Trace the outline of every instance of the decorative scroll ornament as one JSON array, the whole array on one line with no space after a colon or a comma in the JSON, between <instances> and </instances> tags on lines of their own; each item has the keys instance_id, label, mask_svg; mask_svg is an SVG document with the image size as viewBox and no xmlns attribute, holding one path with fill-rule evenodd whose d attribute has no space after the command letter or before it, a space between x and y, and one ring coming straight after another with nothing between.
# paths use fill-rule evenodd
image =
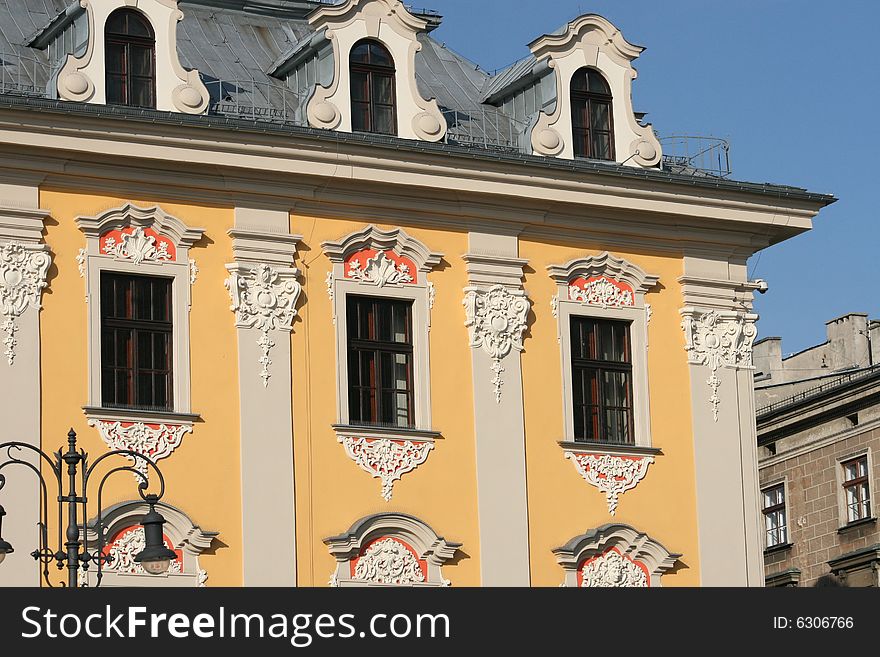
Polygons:
<instances>
[{"instance_id":1,"label":"decorative scroll ornament","mask_svg":"<svg viewBox=\"0 0 880 657\"><path fill-rule=\"evenodd\" d=\"M635 305L634 295L632 290L628 285L616 282L606 277L602 276L580 283L574 280L569 286L569 298L573 301L604 308L612 308L631 307Z\"/></svg>"},{"instance_id":2,"label":"decorative scroll ornament","mask_svg":"<svg viewBox=\"0 0 880 657\"><path fill-rule=\"evenodd\" d=\"M190 270L190 281L191 285L194 285L197 279L200 270L195 260L190 258L189 262Z\"/></svg>"},{"instance_id":3,"label":"decorative scroll ornament","mask_svg":"<svg viewBox=\"0 0 880 657\"><path fill-rule=\"evenodd\" d=\"M103 568L122 574L147 574L141 565L134 560L135 556L144 550L146 544L143 526L136 526L122 532L106 549L106 554L112 557L112 561ZM172 561L167 572L178 574L182 573L182 559L179 555L178 558ZM166 548L173 550L172 546L166 537L163 541Z\"/></svg>"},{"instance_id":4,"label":"decorative scroll ornament","mask_svg":"<svg viewBox=\"0 0 880 657\"><path fill-rule=\"evenodd\" d=\"M709 402L712 408L714 422L718 421L719 395L720 381L717 370L722 367L751 369L752 365L752 348L757 332L753 319L754 315L749 316L739 313L721 314L715 310L702 314L685 316L682 325L686 335L686 347L690 364L707 365L711 373L707 381L711 391Z\"/></svg>"},{"instance_id":5,"label":"decorative scroll ornament","mask_svg":"<svg viewBox=\"0 0 880 657\"><path fill-rule=\"evenodd\" d=\"M371 544L357 561L354 574L354 579L382 584L401 585L408 585L425 582L425 577L419 562L410 550L402 543L391 538L384 538Z\"/></svg>"},{"instance_id":6,"label":"decorative scroll ornament","mask_svg":"<svg viewBox=\"0 0 880 657\"><path fill-rule=\"evenodd\" d=\"M566 451L565 458L570 459L577 470L585 480L605 494L610 515L615 515L619 495L635 487L645 476L649 466L654 460L652 456L622 456L607 454L589 454Z\"/></svg>"},{"instance_id":7,"label":"decorative scroll ornament","mask_svg":"<svg viewBox=\"0 0 880 657\"><path fill-rule=\"evenodd\" d=\"M381 288L387 285L397 285L415 282L406 263L397 263L386 256L385 252L379 251L374 257L367 259L366 266L362 267L360 260L356 259L352 260L348 263L347 277L362 282L376 285Z\"/></svg>"},{"instance_id":8,"label":"decorative scroll ornament","mask_svg":"<svg viewBox=\"0 0 880 657\"><path fill-rule=\"evenodd\" d=\"M84 248L80 248L76 257L78 265L78 271L81 278L85 278L86 274L87 250Z\"/></svg>"},{"instance_id":9,"label":"decorative scroll ornament","mask_svg":"<svg viewBox=\"0 0 880 657\"><path fill-rule=\"evenodd\" d=\"M144 455L155 461L170 456L181 443L184 434L192 431L192 427L187 425L147 424L140 422L124 422L91 419L88 425L96 427L101 437L111 450L118 449L131 450ZM145 476L149 474L147 462L140 458L128 456L136 470Z\"/></svg>"},{"instance_id":10,"label":"decorative scroll ornament","mask_svg":"<svg viewBox=\"0 0 880 657\"><path fill-rule=\"evenodd\" d=\"M103 240L102 251L107 254L121 260L129 260L135 264L139 264L145 261L159 263L174 260L169 250L169 242L164 239L157 240L155 236L146 234L143 227L136 226L131 233L121 233L119 242L113 237L107 237Z\"/></svg>"},{"instance_id":11,"label":"decorative scroll ornament","mask_svg":"<svg viewBox=\"0 0 880 657\"><path fill-rule=\"evenodd\" d=\"M270 376L269 367L272 363L269 353L276 343L268 337L271 330L291 330L293 319L296 315L295 306L301 292L301 285L295 280L299 270L292 268L280 271L266 264L260 264L252 269L233 269L225 283L232 301L231 309L236 312L236 325L240 328L255 328L263 332L257 343L261 350L259 362L262 367L259 375L263 380L264 388L268 386Z\"/></svg>"},{"instance_id":12,"label":"decorative scroll ornament","mask_svg":"<svg viewBox=\"0 0 880 657\"><path fill-rule=\"evenodd\" d=\"M16 242L8 242L0 245L0 307L5 320L1 328L7 334L3 342L6 348L4 353L10 366L14 364L16 341L15 334L19 329L14 319L20 316L31 306L37 310L41 308L41 290L47 286L46 277L52 258L38 245L26 245Z\"/></svg>"},{"instance_id":13,"label":"decorative scroll ornament","mask_svg":"<svg viewBox=\"0 0 880 657\"><path fill-rule=\"evenodd\" d=\"M649 587L649 581L647 573L644 567L619 553L616 549L612 549L607 552L585 562L580 572L580 587Z\"/></svg>"},{"instance_id":14,"label":"decorative scroll ornament","mask_svg":"<svg viewBox=\"0 0 880 657\"><path fill-rule=\"evenodd\" d=\"M527 316L530 309L530 303L523 292L514 293L499 284L487 290L469 289L463 302L466 310L466 324L470 333L470 347L481 347L493 360L491 367L494 376L490 381L494 386L496 402L501 402L503 380L501 375L504 371L501 361L513 350L523 351L523 334L527 327Z\"/></svg>"},{"instance_id":15,"label":"decorative scroll ornament","mask_svg":"<svg viewBox=\"0 0 880 657\"><path fill-rule=\"evenodd\" d=\"M393 484L405 474L412 471L425 462L434 445L432 441L395 440L384 438L369 438L349 436L339 436L338 441L342 443L348 456L361 468L375 478L379 478L382 483L382 496L385 501L390 501L393 493Z\"/></svg>"},{"instance_id":16,"label":"decorative scroll ornament","mask_svg":"<svg viewBox=\"0 0 880 657\"><path fill-rule=\"evenodd\" d=\"M332 303L334 299L334 282L333 271L329 271L325 279L325 283L327 290L328 295L331 302Z\"/></svg>"}]
</instances>

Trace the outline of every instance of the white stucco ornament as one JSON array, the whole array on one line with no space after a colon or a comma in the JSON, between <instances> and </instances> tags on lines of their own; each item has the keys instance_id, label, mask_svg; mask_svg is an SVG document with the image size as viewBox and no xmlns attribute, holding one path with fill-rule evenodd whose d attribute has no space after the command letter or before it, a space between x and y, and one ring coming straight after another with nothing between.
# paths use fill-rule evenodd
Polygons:
<instances>
[{"instance_id":1,"label":"white stucco ornament","mask_svg":"<svg viewBox=\"0 0 880 657\"><path fill-rule=\"evenodd\" d=\"M365 268L358 260L352 260L346 273L348 278L382 287L386 285L397 285L414 282L408 264L402 263L396 263L388 257L385 253L380 251L374 257L367 259Z\"/></svg>"},{"instance_id":2,"label":"white stucco ornament","mask_svg":"<svg viewBox=\"0 0 880 657\"><path fill-rule=\"evenodd\" d=\"M192 427L188 425L159 424L146 424L142 422L128 422L94 419L90 419L87 424L96 428L101 437L111 450L121 449L133 451L148 457L154 462L169 456L181 445L184 434L192 432ZM129 456L136 470L148 478L149 472L147 462L136 457ZM142 480L136 476L137 481Z\"/></svg>"},{"instance_id":3,"label":"white stucco ornament","mask_svg":"<svg viewBox=\"0 0 880 657\"><path fill-rule=\"evenodd\" d=\"M143 227L138 226L133 229L131 233L122 233L119 241L112 237L105 238L102 250L105 254L110 255L119 260L127 260L139 265L143 262L150 262L159 263L174 260L168 249L169 242L165 240L159 240L154 236L146 234Z\"/></svg>"},{"instance_id":4,"label":"white stucco ornament","mask_svg":"<svg viewBox=\"0 0 880 657\"><path fill-rule=\"evenodd\" d=\"M614 308L631 307L635 305L634 294L630 287L605 277L600 277L581 285L569 285L569 296L570 300L579 302L584 304L598 306L604 308Z\"/></svg>"},{"instance_id":5,"label":"white stucco ornament","mask_svg":"<svg viewBox=\"0 0 880 657\"><path fill-rule=\"evenodd\" d=\"M257 342L261 352L259 360L261 367L260 375L266 388L269 384L271 359L269 354L275 343L270 337L269 332L279 330L290 331L296 312L295 306L303 288L296 279L299 273L296 268L277 269L267 264L261 263L252 268L234 265L230 267L230 275L225 284L232 301L230 308L236 313L236 327L241 328L253 328L260 331L261 335Z\"/></svg>"},{"instance_id":6,"label":"white stucco ornament","mask_svg":"<svg viewBox=\"0 0 880 657\"><path fill-rule=\"evenodd\" d=\"M425 577L418 561L411 551L402 543L391 538L383 538L371 544L357 561L355 568L354 578L358 580L391 585L409 585L425 582Z\"/></svg>"},{"instance_id":7,"label":"white stucco ornament","mask_svg":"<svg viewBox=\"0 0 880 657\"><path fill-rule=\"evenodd\" d=\"M519 352L523 350L523 334L527 327L527 318L530 308L530 303L522 290L511 291L500 284L487 289L467 288L463 303L466 311L466 323L470 336L470 346L483 349L492 359L491 369L495 376L490 380L493 385L497 402L502 401L503 369L502 360L513 351Z\"/></svg>"},{"instance_id":8,"label":"white stucco ornament","mask_svg":"<svg viewBox=\"0 0 880 657\"><path fill-rule=\"evenodd\" d=\"M615 515L619 495L636 487L646 475L649 466L654 460L652 456L623 456L608 454L590 454L565 451L565 458L570 459L581 476L589 483L605 494L610 515Z\"/></svg>"},{"instance_id":9,"label":"white stucco ornament","mask_svg":"<svg viewBox=\"0 0 880 657\"><path fill-rule=\"evenodd\" d=\"M649 582L645 569L636 563L620 554L617 550L612 549L605 553L587 561L582 568L580 574L580 586L585 588L598 587L649 587Z\"/></svg>"},{"instance_id":10,"label":"white stucco ornament","mask_svg":"<svg viewBox=\"0 0 880 657\"><path fill-rule=\"evenodd\" d=\"M686 335L686 347L690 364L705 365L711 370L707 383L711 391L709 402L712 408L713 418L717 423L720 403L718 370L723 367L738 369L752 369L752 348L757 332L754 322L757 316L740 313L712 311L701 313L686 309L682 325Z\"/></svg>"},{"instance_id":11,"label":"white stucco ornament","mask_svg":"<svg viewBox=\"0 0 880 657\"><path fill-rule=\"evenodd\" d=\"M16 321L30 306L37 310L41 309L41 292L47 286L46 277L52 259L41 245L24 244L12 241L0 245L0 306L4 319L2 330L7 334L3 341L5 348L4 354L10 367L14 363L17 341L15 334L19 330Z\"/></svg>"},{"instance_id":12,"label":"white stucco ornament","mask_svg":"<svg viewBox=\"0 0 880 657\"><path fill-rule=\"evenodd\" d=\"M406 439L371 438L352 436L339 436L338 441L344 445L346 453L356 464L373 477L381 479L382 485L381 495L386 502L391 500L394 482L398 480L405 474L414 470L426 460L434 445L432 441L417 441Z\"/></svg>"}]
</instances>

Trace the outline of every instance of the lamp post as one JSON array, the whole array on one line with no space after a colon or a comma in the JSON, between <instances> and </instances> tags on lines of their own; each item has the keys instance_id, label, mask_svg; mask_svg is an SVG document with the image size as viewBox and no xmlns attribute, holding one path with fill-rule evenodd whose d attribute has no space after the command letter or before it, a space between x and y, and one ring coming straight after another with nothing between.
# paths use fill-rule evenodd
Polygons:
<instances>
[{"instance_id":1,"label":"lamp post","mask_svg":"<svg viewBox=\"0 0 880 657\"><path fill-rule=\"evenodd\" d=\"M151 459L133 450L115 450L102 455L90 464L87 452L76 448L76 433L69 429L67 452L57 451L51 457L37 447L21 442L7 442L0 445L0 452L5 451L5 460L0 465L0 490L5 485L6 479L2 471L10 465L22 465L34 472L38 477L41 495L39 529L39 547L30 554L43 565L43 577L48 586L53 586L49 578L49 565L54 561L59 570L68 569L68 587L77 588L79 570L87 571L91 562L95 562L97 569L97 586L101 581L102 566L112 561L112 556L104 554L105 528L103 522L101 501L104 485L112 474L124 471L133 472L139 480L138 492L142 500L149 505L149 511L142 520L145 536L145 548L134 558L149 574L163 574L177 555L165 545L162 530L165 520L154 508L164 495L165 485L162 473ZM133 459L135 465L116 465L101 477L97 491L96 545L90 550L87 530L89 483L97 465L106 459L118 456ZM48 464L57 486L58 522L57 550L53 552L49 547L48 533L49 487L40 467L23 458L28 453L38 456L38 463ZM149 486L148 477L134 466L140 461L147 464L158 476L158 493L147 493ZM10 543L2 538L2 521L7 512L0 505L0 564L14 549ZM62 533L65 511L67 515L67 526L63 542ZM65 473L67 477L67 494L63 493ZM78 482L82 492L77 493ZM82 525L78 520L81 513Z\"/></svg>"}]
</instances>

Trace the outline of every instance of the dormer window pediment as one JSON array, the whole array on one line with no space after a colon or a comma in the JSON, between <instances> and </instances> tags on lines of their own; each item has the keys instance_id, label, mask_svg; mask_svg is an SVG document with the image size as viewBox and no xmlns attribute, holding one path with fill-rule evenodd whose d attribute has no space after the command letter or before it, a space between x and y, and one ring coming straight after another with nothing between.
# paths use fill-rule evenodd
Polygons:
<instances>
[{"instance_id":1,"label":"dormer window pediment","mask_svg":"<svg viewBox=\"0 0 880 657\"><path fill-rule=\"evenodd\" d=\"M579 17L557 32L537 38L529 47L538 64L546 62L556 79L556 105L539 112L531 134L531 142L535 154L571 158L580 157L614 161L632 166L655 167L661 160L661 147L650 125L640 125L632 108L632 82L638 74L632 64L644 48L629 43L615 26L600 16L590 14Z\"/></svg>"},{"instance_id":2,"label":"dormer window pediment","mask_svg":"<svg viewBox=\"0 0 880 657\"><path fill-rule=\"evenodd\" d=\"M139 0L135 6L123 0L88 0L80 3L87 17L87 41L85 46L65 56L55 79L56 94L59 99L98 104L123 105L194 114L204 113L208 108L209 95L196 70L187 70L181 65L177 50L177 24L184 18L176 0Z\"/></svg>"},{"instance_id":3,"label":"dormer window pediment","mask_svg":"<svg viewBox=\"0 0 880 657\"><path fill-rule=\"evenodd\" d=\"M327 84L320 80L314 85L307 106L307 122L313 127L349 132L363 131L434 142L443 139L448 127L435 99L424 99L416 86L415 55L423 47L417 36L430 30L429 21L413 14L398 0L349 0L341 4L320 8L309 16L309 23L316 33L323 32L332 45L333 67L331 79Z\"/></svg>"}]
</instances>

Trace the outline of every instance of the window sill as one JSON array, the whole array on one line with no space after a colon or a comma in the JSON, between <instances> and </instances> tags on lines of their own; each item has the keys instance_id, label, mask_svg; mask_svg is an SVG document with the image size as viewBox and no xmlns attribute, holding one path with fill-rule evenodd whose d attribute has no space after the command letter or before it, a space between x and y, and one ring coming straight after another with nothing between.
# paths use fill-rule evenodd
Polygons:
<instances>
[{"instance_id":1,"label":"window sill","mask_svg":"<svg viewBox=\"0 0 880 657\"><path fill-rule=\"evenodd\" d=\"M868 526L876 524L878 518L874 517L866 518L851 522L843 526L838 529L838 534L843 534L856 529L860 527Z\"/></svg>"},{"instance_id":2,"label":"window sill","mask_svg":"<svg viewBox=\"0 0 880 657\"><path fill-rule=\"evenodd\" d=\"M789 542L784 543L764 548L764 555L769 555L783 552L791 550L793 548L793 544Z\"/></svg>"},{"instance_id":3,"label":"window sill","mask_svg":"<svg viewBox=\"0 0 880 657\"><path fill-rule=\"evenodd\" d=\"M440 437L440 433L434 430L415 429L362 425L353 425L333 424L332 427L338 436L351 436L375 439L406 440L412 441L431 442Z\"/></svg>"},{"instance_id":4,"label":"window sill","mask_svg":"<svg viewBox=\"0 0 880 657\"><path fill-rule=\"evenodd\" d=\"M662 455L662 451L658 448L634 445L587 442L557 441L564 451L582 454L605 454L625 456L649 456Z\"/></svg>"},{"instance_id":5,"label":"window sill","mask_svg":"<svg viewBox=\"0 0 880 657\"><path fill-rule=\"evenodd\" d=\"M82 408L88 419L125 422L141 422L145 424L171 424L191 426L202 419L199 414L180 413L172 411L150 410L115 407L99 407L87 406Z\"/></svg>"}]
</instances>

